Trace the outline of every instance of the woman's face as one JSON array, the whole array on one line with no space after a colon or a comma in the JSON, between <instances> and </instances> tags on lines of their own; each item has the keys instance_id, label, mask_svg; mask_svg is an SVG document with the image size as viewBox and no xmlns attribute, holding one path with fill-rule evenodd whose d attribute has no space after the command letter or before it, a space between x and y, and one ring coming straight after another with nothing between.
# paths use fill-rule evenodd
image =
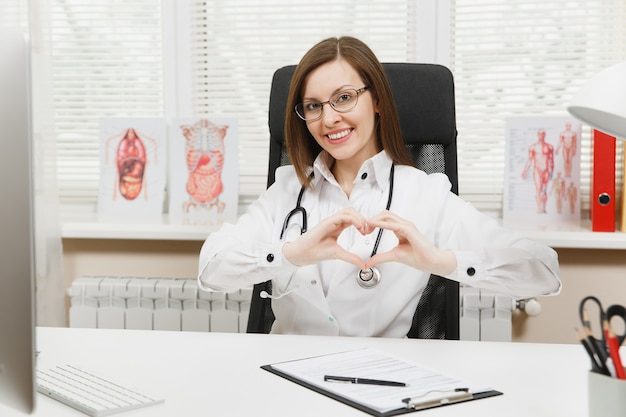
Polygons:
<instances>
[{"instance_id":1,"label":"woman's face","mask_svg":"<svg viewBox=\"0 0 626 417\"><path fill-rule=\"evenodd\" d=\"M322 114L318 120L306 122L308 129L319 145L338 161L345 161L359 166L366 160L379 152L375 126L375 114L377 109L369 89L358 95L357 105L350 111L343 113L337 112L328 104L324 104ZM348 89L358 90L365 86L355 69L342 58L325 64L315 69L308 75L304 85L303 100L311 100L321 102L325 102L336 93Z\"/></svg>"}]
</instances>

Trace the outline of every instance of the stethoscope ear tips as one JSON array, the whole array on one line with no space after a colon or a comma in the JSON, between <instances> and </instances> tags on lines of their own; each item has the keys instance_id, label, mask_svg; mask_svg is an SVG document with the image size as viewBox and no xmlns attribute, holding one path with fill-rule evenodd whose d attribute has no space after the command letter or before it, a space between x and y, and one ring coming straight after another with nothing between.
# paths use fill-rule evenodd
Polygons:
<instances>
[{"instance_id":1,"label":"stethoscope ear tips","mask_svg":"<svg viewBox=\"0 0 626 417\"><path fill-rule=\"evenodd\" d=\"M381 278L380 272L377 268L373 267L364 270L360 270L357 274L357 282L361 287L366 289L375 287L379 283Z\"/></svg>"}]
</instances>

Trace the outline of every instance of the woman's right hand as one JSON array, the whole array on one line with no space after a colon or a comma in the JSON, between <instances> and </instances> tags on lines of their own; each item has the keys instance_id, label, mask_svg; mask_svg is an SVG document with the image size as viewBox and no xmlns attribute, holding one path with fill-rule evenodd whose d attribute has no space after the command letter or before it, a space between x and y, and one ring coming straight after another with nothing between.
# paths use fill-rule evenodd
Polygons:
<instances>
[{"instance_id":1,"label":"woman's right hand","mask_svg":"<svg viewBox=\"0 0 626 417\"><path fill-rule=\"evenodd\" d=\"M337 240L340 234L347 228L353 226L361 233L365 233L366 223L366 219L353 208L347 208L323 220L294 241L285 243L283 247L283 255L291 264L299 266L303 266L317 263L321 261L339 259L350 263L362 269L365 265L365 261L353 253L347 251L338 244Z\"/></svg>"}]
</instances>

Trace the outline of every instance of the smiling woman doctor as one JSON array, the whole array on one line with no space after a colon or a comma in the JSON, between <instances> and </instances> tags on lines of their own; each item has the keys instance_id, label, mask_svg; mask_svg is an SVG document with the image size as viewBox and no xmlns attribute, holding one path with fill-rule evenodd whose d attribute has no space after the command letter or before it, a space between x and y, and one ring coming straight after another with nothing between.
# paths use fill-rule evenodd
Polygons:
<instances>
[{"instance_id":1,"label":"smiling woman doctor","mask_svg":"<svg viewBox=\"0 0 626 417\"><path fill-rule=\"evenodd\" d=\"M277 168L275 181L235 224L227 224L207 238L200 253L198 281L201 289L230 292L272 279L272 308L276 318L271 333L401 337L407 336L417 304L431 273L474 287L489 289L520 297L557 294L561 287L557 256L554 250L503 228L453 193L448 178L442 174L427 174L413 167L402 138L396 108L387 79L380 63L368 46L353 37L324 39L305 54L295 70L289 91L285 130L287 150L293 165Z\"/></svg>"}]
</instances>

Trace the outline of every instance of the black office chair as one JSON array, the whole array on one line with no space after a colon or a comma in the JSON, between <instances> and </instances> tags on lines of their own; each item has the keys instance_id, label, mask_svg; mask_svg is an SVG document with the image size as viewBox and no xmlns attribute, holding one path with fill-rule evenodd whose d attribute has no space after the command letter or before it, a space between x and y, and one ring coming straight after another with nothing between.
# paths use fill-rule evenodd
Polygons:
<instances>
[{"instance_id":1,"label":"black office chair","mask_svg":"<svg viewBox=\"0 0 626 417\"><path fill-rule=\"evenodd\" d=\"M458 187L454 85L452 74L446 67L432 64L386 63L383 67L388 77L398 109L403 134L407 147L416 166L427 173L439 172L447 174L452 184L452 191L458 194ZM447 339L459 339L459 286L456 282L432 275L418 304L408 336L412 338ZM276 71L272 80L269 109L270 151L267 187L274 183L276 167L290 163L286 150L284 138L284 123L288 90L295 66L287 66ZM270 299L260 297L261 290L271 293L271 281L254 285L247 329L248 333L269 333L274 320Z\"/></svg>"}]
</instances>

